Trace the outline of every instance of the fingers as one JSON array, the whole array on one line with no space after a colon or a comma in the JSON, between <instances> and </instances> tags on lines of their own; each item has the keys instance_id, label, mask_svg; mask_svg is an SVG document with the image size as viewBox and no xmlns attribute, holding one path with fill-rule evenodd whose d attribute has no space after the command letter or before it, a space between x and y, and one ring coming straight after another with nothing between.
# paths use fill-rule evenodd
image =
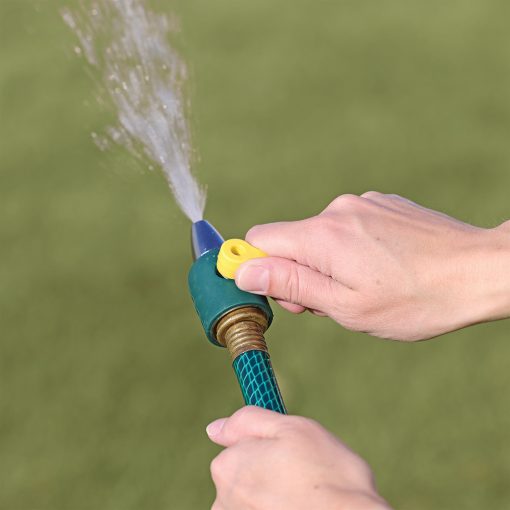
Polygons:
<instances>
[{"instance_id":1,"label":"fingers","mask_svg":"<svg viewBox=\"0 0 510 510\"><path fill-rule=\"evenodd\" d=\"M316 310L308 309L300 305L298 305L281 300L275 300L280 306L291 313L300 314L308 310L311 313L319 317L327 317L328 315L320 310Z\"/></svg>"},{"instance_id":2,"label":"fingers","mask_svg":"<svg viewBox=\"0 0 510 510\"><path fill-rule=\"evenodd\" d=\"M287 302L283 300L276 300L277 303L283 308L291 313L298 314L300 314L307 310L306 309L306 308L300 305L299 305L292 303Z\"/></svg>"},{"instance_id":3,"label":"fingers","mask_svg":"<svg viewBox=\"0 0 510 510\"><path fill-rule=\"evenodd\" d=\"M225 447L229 447L247 438L270 438L275 437L282 423L287 417L276 412L252 406L248 406L239 410L229 418L222 418L211 423L206 429L209 437L214 443Z\"/></svg>"},{"instance_id":4,"label":"fingers","mask_svg":"<svg viewBox=\"0 0 510 510\"><path fill-rule=\"evenodd\" d=\"M316 316L321 317L327 317L329 316L325 313L321 311L317 310L310 310L311 313Z\"/></svg>"},{"instance_id":5,"label":"fingers","mask_svg":"<svg viewBox=\"0 0 510 510\"><path fill-rule=\"evenodd\" d=\"M311 229L310 219L291 222L281 222L255 226L250 229L246 235L246 241L273 256L282 257L294 260L302 260L302 254L303 248L307 246Z\"/></svg>"},{"instance_id":6,"label":"fingers","mask_svg":"<svg viewBox=\"0 0 510 510\"><path fill-rule=\"evenodd\" d=\"M343 302L352 291L335 280L308 267L299 264L293 261L281 258L271 257L246 262L237 270L236 283L240 289L257 294L270 296L278 300L297 305L301 307L327 312L333 306Z\"/></svg>"},{"instance_id":7,"label":"fingers","mask_svg":"<svg viewBox=\"0 0 510 510\"><path fill-rule=\"evenodd\" d=\"M300 305L298 305L281 300L275 300L282 308L294 314L301 314L308 310L311 313L319 317L327 317L327 314L321 311L308 309Z\"/></svg>"},{"instance_id":8,"label":"fingers","mask_svg":"<svg viewBox=\"0 0 510 510\"><path fill-rule=\"evenodd\" d=\"M272 256L293 260L301 264L316 267L327 273L330 259L339 254L332 254L329 249L328 240L324 235L324 214L332 212L348 214L358 210L372 207L376 204L391 209L399 205L407 205L412 203L396 195L388 195L378 192L370 191L360 196L351 194L341 195L332 201L320 215L299 221L271 223L252 227L245 236L248 242Z\"/></svg>"}]
</instances>

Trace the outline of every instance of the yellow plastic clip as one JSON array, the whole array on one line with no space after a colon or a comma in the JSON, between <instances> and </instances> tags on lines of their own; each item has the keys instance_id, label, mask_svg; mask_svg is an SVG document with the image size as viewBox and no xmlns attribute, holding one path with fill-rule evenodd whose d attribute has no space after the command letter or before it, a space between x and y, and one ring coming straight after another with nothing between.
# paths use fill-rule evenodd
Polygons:
<instances>
[{"instance_id":1,"label":"yellow plastic clip","mask_svg":"<svg viewBox=\"0 0 510 510\"><path fill-rule=\"evenodd\" d=\"M218 255L217 266L218 272L225 278L234 280L236 271L241 264L251 259L258 258L267 257L266 253L243 240L237 239L232 239L224 242Z\"/></svg>"}]
</instances>

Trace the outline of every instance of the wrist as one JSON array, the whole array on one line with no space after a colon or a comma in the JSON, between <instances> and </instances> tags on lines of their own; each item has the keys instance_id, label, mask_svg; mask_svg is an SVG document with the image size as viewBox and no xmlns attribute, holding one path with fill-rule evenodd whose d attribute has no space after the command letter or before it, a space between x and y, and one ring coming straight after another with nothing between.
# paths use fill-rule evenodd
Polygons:
<instances>
[{"instance_id":1,"label":"wrist","mask_svg":"<svg viewBox=\"0 0 510 510\"><path fill-rule=\"evenodd\" d=\"M510 222L506 222L496 228L483 231L481 238L482 244L479 251L478 263L476 269L476 276L478 280L480 293L478 299L480 316L478 322L484 322L510 318Z\"/></svg>"}]
</instances>

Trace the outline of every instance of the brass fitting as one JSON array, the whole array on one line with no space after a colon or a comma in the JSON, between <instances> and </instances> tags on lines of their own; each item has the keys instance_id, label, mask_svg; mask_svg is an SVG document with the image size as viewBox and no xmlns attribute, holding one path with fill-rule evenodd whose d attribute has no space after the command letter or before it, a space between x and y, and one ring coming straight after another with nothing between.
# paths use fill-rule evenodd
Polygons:
<instances>
[{"instance_id":1,"label":"brass fitting","mask_svg":"<svg viewBox=\"0 0 510 510\"><path fill-rule=\"evenodd\" d=\"M231 311L221 318L218 322L215 328L215 335L217 340L220 344L228 349L233 361L240 355L245 352L253 350L268 352L264 334L268 327L268 320L266 316L259 308L253 307L242 307Z\"/></svg>"}]
</instances>

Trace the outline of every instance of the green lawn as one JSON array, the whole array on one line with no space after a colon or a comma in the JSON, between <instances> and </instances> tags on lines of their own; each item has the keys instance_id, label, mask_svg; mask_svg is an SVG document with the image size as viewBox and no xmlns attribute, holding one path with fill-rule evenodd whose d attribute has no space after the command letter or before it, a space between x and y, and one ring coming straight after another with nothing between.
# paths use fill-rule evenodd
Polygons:
<instances>
[{"instance_id":1,"label":"green lawn","mask_svg":"<svg viewBox=\"0 0 510 510\"><path fill-rule=\"evenodd\" d=\"M100 153L90 140L91 131L100 131L109 118L95 104L93 86L82 62L72 54L74 39L57 14L65 0L0 0L0 510L194 510L208 508L214 498L208 464L218 450L206 439L204 428L210 420L233 412L242 403L226 353L207 344L187 294L186 277L190 263L188 222L176 208L160 174L146 172L122 152ZM510 216L510 60L509 3L503 0L336 0L174 0L158 0L152 7L177 13L182 21L181 45L192 70L193 133L200 159L196 172L208 188L207 217L228 236L241 236L254 223L305 217L320 211L336 194L374 190L397 193L481 226L492 226ZM276 311L275 324L268 336L288 407L294 413L316 418L358 451L373 465L382 492L398 509L507 509L510 505L510 363L509 323L488 324L419 345L401 345L347 332L327 320Z\"/></svg>"}]
</instances>

